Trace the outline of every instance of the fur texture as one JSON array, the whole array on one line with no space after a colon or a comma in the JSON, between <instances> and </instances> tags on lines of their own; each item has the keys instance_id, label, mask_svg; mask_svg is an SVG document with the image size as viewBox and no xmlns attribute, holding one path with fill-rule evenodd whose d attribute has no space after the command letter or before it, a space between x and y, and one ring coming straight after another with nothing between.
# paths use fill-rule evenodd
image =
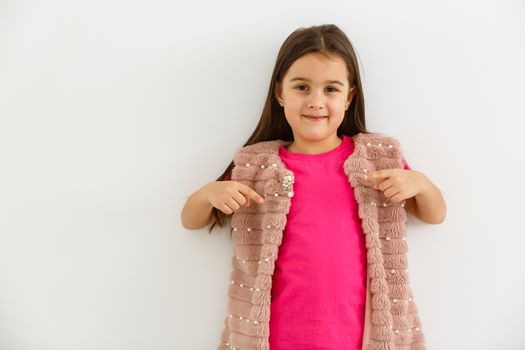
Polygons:
<instances>
[{"instance_id":1,"label":"fur texture","mask_svg":"<svg viewBox=\"0 0 525 350\"><path fill-rule=\"evenodd\" d=\"M362 350L426 350L425 340L422 330L417 308L409 284L407 254L405 202L391 203L380 190L374 189L372 181L364 179L364 173L384 169L403 168L401 146L395 138L376 133L367 134L359 133L353 137L355 148L353 152L344 162L344 170L354 191L363 232L366 236L367 260L367 292ZM293 173L281 162L278 152L280 145L289 145L291 141L276 140L261 142L241 148L234 158L234 166L231 179L247 185L266 198L262 205L253 201L249 207L242 207L231 216L231 224L234 252L228 296L228 310L218 349L257 350L269 350L269 329L272 277L293 195Z\"/></svg>"}]
</instances>

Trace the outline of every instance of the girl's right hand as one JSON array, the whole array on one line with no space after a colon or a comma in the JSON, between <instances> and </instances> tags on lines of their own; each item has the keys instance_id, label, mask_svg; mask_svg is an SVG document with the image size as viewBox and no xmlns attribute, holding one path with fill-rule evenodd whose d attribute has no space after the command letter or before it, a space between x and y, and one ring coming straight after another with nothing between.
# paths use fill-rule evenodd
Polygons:
<instances>
[{"instance_id":1,"label":"girl's right hand","mask_svg":"<svg viewBox=\"0 0 525 350\"><path fill-rule=\"evenodd\" d=\"M205 186L206 197L209 203L214 207L226 214L231 214L236 211L242 206L247 207L250 205L250 199L256 200L261 205L265 200L256 192L248 186L236 181L213 181Z\"/></svg>"}]
</instances>

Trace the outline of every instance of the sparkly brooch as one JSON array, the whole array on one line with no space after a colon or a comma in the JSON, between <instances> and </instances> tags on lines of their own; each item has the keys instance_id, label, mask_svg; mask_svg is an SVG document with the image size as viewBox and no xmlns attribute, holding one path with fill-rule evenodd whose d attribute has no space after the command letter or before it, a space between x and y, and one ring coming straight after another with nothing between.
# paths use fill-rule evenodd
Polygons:
<instances>
[{"instance_id":1,"label":"sparkly brooch","mask_svg":"<svg viewBox=\"0 0 525 350\"><path fill-rule=\"evenodd\" d=\"M290 174L288 174L283 177L282 188L285 192L287 192L289 197L291 197L293 196L293 192L291 191L292 185L294 182L294 176Z\"/></svg>"}]
</instances>

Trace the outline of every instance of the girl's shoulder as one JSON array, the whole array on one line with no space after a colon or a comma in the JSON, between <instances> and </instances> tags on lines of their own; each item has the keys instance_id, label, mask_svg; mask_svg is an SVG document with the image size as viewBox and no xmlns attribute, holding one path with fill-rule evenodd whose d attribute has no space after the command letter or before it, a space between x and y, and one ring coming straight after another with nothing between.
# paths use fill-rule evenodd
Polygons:
<instances>
[{"instance_id":1,"label":"girl's shoulder","mask_svg":"<svg viewBox=\"0 0 525 350\"><path fill-rule=\"evenodd\" d=\"M388 134L376 132L370 132L368 133L359 133L353 137L354 145L362 147L365 153L367 153L366 149L370 147L373 148L370 150L374 156L372 157L377 157L376 153L382 148L387 148L388 150L384 150L389 157L393 156L399 158L402 162L405 169L410 170L412 169L407 163L405 159L404 152L403 148L398 138Z\"/></svg>"},{"instance_id":2,"label":"girl's shoulder","mask_svg":"<svg viewBox=\"0 0 525 350\"><path fill-rule=\"evenodd\" d=\"M400 147L400 143L398 138L388 134L379 132L368 132L366 133L358 133L352 137L355 142L365 142L368 146L368 143L377 145L381 144L382 146L383 144L387 146L392 145L392 147L397 146L395 147Z\"/></svg>"},{"instance_id":3,"label":"girl's shoulder","mask_svg":"<svg viewBox=\"0 0 525 350\"><path fill-rule=\"evenodd\" d=\"M279 139L274 140L266 141L261 141L248 145L242 147L238 149L237 154L260 154L264 153L271 154L278 154L279 147L290 144L293 141L287 141Z\"/></svg>"}]
</instances>

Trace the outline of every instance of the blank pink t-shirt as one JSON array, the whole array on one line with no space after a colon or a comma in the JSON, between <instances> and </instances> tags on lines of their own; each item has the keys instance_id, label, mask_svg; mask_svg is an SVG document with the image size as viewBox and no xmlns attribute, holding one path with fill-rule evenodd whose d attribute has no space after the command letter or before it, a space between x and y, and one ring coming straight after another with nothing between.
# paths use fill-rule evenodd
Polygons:
<instances>
[{"instance_id":1,"label":"blank pink t-shirt","mask_svg":"<svg viewBox=\"0 0 525 350\"><path fill-rule=\"evenodd\" d=\"M354 151L354 143L350 136L343 135L343 142L333 150L324 153L312 155L290 152L284 147L279 147L279 155L282 161L294 174L294 191L272 281L272 298L270 320L270 350L361 350L366 296L366 246L353 190L343 169L343 163ZM411 169L403 159L404 169ZM232 176L226 176L224 180L230 180Z\"/></svg>"},{"instance_id":2,"label":"blank pink t-shirt","mask_svg":"<svg viewBox=\"0 0 525 350\"><path fill-rule=\"evenodd\" d=\"M324 153L312 155L290 152L282 145L279 150L279 156L288 169L294 173L294 191L272 281L272 298L270 320L270 350L361 350L364 320L366 289L366 246L353 190L343 169L343 164L355 148L351 137L343 135L343 142L336 148ZM405 169L409 169L405 162Z\"/></svg>"}]
</instances>

